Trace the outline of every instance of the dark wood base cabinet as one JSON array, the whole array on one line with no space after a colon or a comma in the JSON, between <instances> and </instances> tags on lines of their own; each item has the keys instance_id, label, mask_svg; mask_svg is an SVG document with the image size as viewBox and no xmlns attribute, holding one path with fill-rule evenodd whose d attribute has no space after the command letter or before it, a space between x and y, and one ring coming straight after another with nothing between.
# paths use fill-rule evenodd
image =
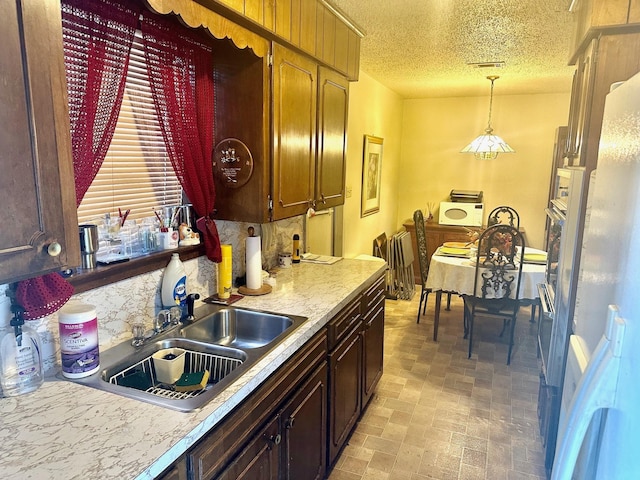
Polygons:
<instances>
[{"instance_id":1,"label":"dark wood base cabinet","mask_svg":"<svg viewBox=\"0 0 640 480\"><path fill-rule=\"evenodd\" d=\"M329 427L328 431L329 443L329 467L333 466L346 442L371 398L383 371L384 313L385 278L380 277L364 291L360 298L351 303L328 324L329 350Z\"/></svg>"},{"instance_id":2,"label":"dark wood base cabinet","mask_svg":"<svg viewBox=\"0 0 640 480\"><path fill-rule=\"evenodd\" d=\"M356 326L329 356L329 365L330 369L329 384L330 423L329 430L329 464L332 466L361 414L361 406L362 337L360 333L361 327L361 321Z\"/></svg>"},{"instance_id":3,"label":"dark wood base cabinet","mask_svg":"<svg viewBox=\"0 0 640 480\"><path fill-rule=\"evenodd\" d=\"M362 409L368 404L382 375L383 370L384 334L385 282L383 277L373 284L363 297L363 328L362 332L363 342L363 355L362 396Z\"/></svg>"},{"instance_id":4,"label":"dark wood base cabinet","mask_svg":"<svg viewBox=\"0 0 640 480\"><path fill-rule=\"evenodd\" d=\"M368 286L321 330L260 386L236 409L160 477L164 480L255 479L266 480L318 480L326 478L371 397L382 374L384 330L384 306L385 278L381 276Z\"/></svg>"}]
</instances>

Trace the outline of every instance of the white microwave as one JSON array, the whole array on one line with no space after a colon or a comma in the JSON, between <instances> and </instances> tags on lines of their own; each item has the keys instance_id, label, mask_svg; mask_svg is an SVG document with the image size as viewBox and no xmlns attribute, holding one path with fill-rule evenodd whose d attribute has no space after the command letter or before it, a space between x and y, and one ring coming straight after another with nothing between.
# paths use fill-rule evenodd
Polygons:
<instances>
[{"instance_id":1,"label":"white microwave","mask_svg":"<svg viewBox=\"0 0 640 480\"><path fill-rule=\"evenodd\" d=\"M441 202L439 212L439 224L446 225L469 226L482 226L483 220L483 214L484 210L483 203L448 202Z\"/></svg>"}]
</instances>

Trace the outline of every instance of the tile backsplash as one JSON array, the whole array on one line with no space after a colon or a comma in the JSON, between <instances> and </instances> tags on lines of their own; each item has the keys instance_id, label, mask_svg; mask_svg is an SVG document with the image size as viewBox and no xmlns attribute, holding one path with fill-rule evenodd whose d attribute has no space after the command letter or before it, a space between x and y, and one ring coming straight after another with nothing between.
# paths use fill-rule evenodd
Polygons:
<instances>
[{"instance_id":1,"label":"tile backsplash","mask_svg":"<svg viewBox=\"0 0 640 480\"><path fill-rule=\"evenodd\" d=\"M161 308L160 292L163 269L161 269L75 295L70 300L95 305L98 319L100 348L106 349L120 342L131 338L131 325L137 321L143 321L148 329L152 327L153 319ZM304 239L303 231L304 217L295 217L276 222L260 225L236 222L216 221L221 242L232 245L233 259L233 278L245 275L245 250L244 246L249 225L256 227L256 235L262 236L262 248L263 268L270 269L276 266L278 254L282 252L291 252L293 235L297 233ZM42 355L46 374L50 376L58 372L60 364L57 312L44 318L28 322L29 326L37 330L41 337L43 350ZM199 293L203 299L217 291L216 277L217 265L204 257L183 262L187 273L187 293ZM9 297L6 295L9 285L0 285L0 328L8 327L11 318Z\"/></svg>"}]
</instances>

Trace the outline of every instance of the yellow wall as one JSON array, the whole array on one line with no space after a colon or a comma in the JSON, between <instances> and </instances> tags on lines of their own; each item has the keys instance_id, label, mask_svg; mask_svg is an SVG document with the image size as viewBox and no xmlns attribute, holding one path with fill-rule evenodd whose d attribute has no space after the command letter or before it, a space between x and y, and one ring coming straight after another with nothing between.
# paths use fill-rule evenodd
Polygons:
<instances>
[{"instance_id":1,"label":"yellow wall","mask_svg":"<svg viewBox=\"0 0 640 480\"><path fill-rule=\"evenodd\" d=\"M346 183L347 197L343 209L343 256L352 257L362 253L371 254L373 239L383 231L389 236L403 228L402 224L411 217L415 209L426 209L428 202L437 203L447 200L451 189L484 190L485 217L491 208L504 204L511 205L518 211L530 245L542 249L544 240L545 214L551 171L556 128L567 123L570 94L518 95L501 96L494 93L492 124L496 134L502 136L517 152L513 154L500 154L496 160L479 161L472 155L458 152L485 129L488 117L489 97L458 97L405 100L361 71L359 81L350 85ZM365 134L384 137L380 212L363 218L360 216L363 140Z\"/></svg>"},{"instance_id":2,"label":"yellow wall","mask_svg":"<svg viewBox=\"0 0 640 480\"><path fill-rule=\"evenodd\" d=\"M350 84L346 181L347 195L343 209L343 256L352 257L361 254L371 255L373 239L384 232L389 236L397 231L397 208L399 195L398 186L401 140L402 98L361 71L359 81ZM383 138L381 201L380 212L361 218L361 193L364 134Z\"/></svg>"},{"instance_id":3,"label":"yellow wall","mask_svg":"<svg viewBox=\"0 0 640 480\"><path fill-rule=\"evenodd\" d=\"M494 133L502 137L517 153L502 154L493 160L478 160L472 155L458 152L485 129L488 117L489 97L443 98L404 100L403 108L398 204L398 226L411 217L415 209L426 209L428 202L437 203L448 200L450 189L479 190L484 191L485 217L493 207L504 204L512 206L520 213L521 226L525 228L529 245L538 248L543 248L545 221L545 212L551 172L556 127L567 123L570 93L562 94L494 96L492 122Z\"/></svg>"}]
</instances>

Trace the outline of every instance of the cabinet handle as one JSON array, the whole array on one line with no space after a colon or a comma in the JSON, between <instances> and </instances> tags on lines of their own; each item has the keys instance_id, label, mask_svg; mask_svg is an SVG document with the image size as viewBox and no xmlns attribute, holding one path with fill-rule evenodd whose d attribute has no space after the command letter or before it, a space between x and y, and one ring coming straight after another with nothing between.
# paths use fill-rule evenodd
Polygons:
<instances>
[{"instance_id":1,"label":"cabinet handle","mask_svg":"<svg viewBox=\"0 0 640 480\"><path fill-rule=\"evenodd\" d=\"M323 204L326 204L326 200L324 194L321 194L321 200Z\"/></svg>"},{"instance_id":2,"label":"cabinet handle","mask_svg":"<svg viewBox=\"0 0 640 480\"><path fill-rule=\"evenodd\" d=\"M285 428L290 429L294 427L295 419L295 417L290 417L286 420L285 424Z\"/></svg>"},{"instance_id":3,"label":"cabinet handle","mask_svg":"<svg viewBox=\"0 0 640 480\"><path fill-rule=\"evenodd\" d=\"M54 257L58 256L62 251L62 248L59 242L53 242L47 246L46 249L49 256Z\"/></svg>"},{"instance_id":4,"label":"cabinet handle","mask_svg":"<svg viewBox=\"0 0 640 480\"><path fill-rule=\"evenodd\" d=\"M281 435L279 434L275 434L277 435L273 435L268 438L268 443L270 444L270 448L271 447L275 445L279 445L281 442Z\"/></svg>"}]
</instances>

